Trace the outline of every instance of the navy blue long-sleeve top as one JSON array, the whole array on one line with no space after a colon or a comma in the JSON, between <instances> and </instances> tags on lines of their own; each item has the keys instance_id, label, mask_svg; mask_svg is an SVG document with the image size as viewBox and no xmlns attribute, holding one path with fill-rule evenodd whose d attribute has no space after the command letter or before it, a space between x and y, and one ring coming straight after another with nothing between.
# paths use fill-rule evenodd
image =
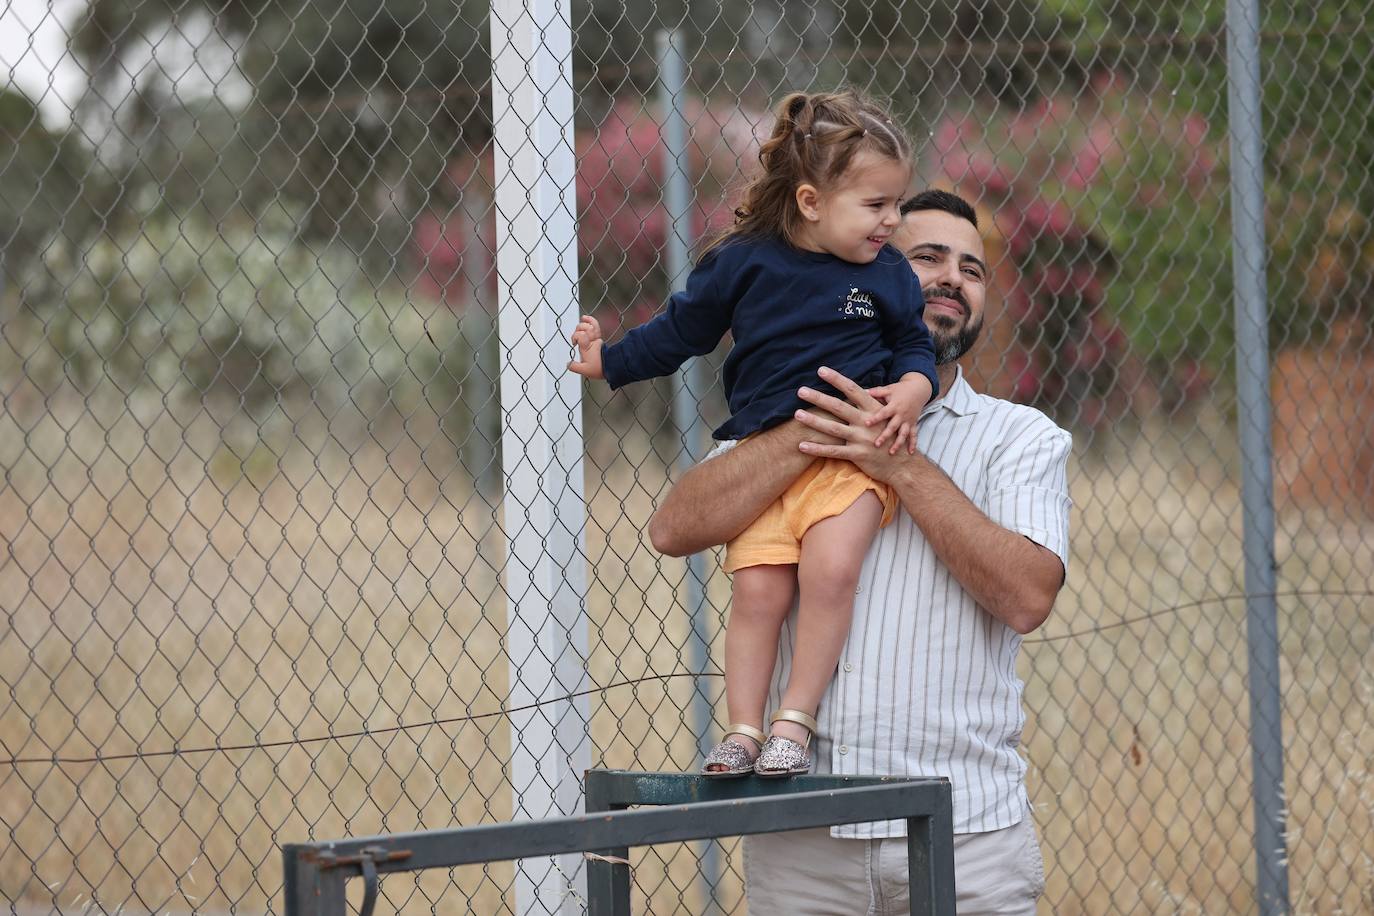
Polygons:
<instances>
[{"instance_id":1,"label":"navy blue long-sleeve top","mask_svg":"<svg viewBox=\"0 0 1374 916\"><path fill-rule=\"evenodd\" d=\"M672 296L664 312L603 350L603 372L611 388L675 372L689 357L711 353L728 330L735 342L723 366L723 384L732 417L713 432L717 440L738 439L786 421L802 403L795 392L803 385L826 391L815 370L825 364L867 388L894 382L910 371L924 374L938 394L933 343L923 320L924 303L918 279L896 248L885 246L873 262L858 265L828 254L796 249L780 238L731 240L707 255L690 274L684 291Z\"/></svg>"}]
</instances>

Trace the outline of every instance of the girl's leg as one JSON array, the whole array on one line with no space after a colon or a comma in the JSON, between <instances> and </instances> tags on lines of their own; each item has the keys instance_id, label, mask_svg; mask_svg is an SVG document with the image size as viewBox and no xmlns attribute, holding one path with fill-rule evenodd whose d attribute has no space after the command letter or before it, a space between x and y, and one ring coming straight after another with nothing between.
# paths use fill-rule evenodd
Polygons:
<instances>
[{"instance_id":1,"label":"girl's leg","mask_svg":"<svg viewBox=\"0 0 1374 916\"><path fill-rule=\"evenodd\" d=\"M733 573L732 604L725 636L725 681L728 724L747 724L764 730L764 710L775 664L781 627L790 611L796 588L796 565L753 565ZM730 738L749 748L752 754L758 751L751 739L737 735Z\"/></svg>"},{"instance_id":2,"label":"girl's leg","mask_svg":"<svg viewBox=\"0 0 1374 916\"><path fill-rule=\"evenodd\" d=\"M881 522L883 507L878 496L869 490L841 514L816 522L803 537L798 574L800 600L796 639L789 680L782 698L782 706L814 715L823 694L833 678L852 621L855 590L864 558ZM773 725L772 733L804 744L809 734L803 726L781 720Z\"/></svg>"}]
</instances>

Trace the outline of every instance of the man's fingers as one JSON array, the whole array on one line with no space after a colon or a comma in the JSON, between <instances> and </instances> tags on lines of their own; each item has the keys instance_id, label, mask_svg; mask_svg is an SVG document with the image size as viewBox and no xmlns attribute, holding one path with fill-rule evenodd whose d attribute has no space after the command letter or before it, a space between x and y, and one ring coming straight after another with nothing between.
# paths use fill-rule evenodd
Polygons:
<instances>
[{"instance_id":1,"label":"man's fingers","mask_svg":"<svg viewBox=\"0 0 1374 916\"><path fill-rule=\"evenodd\" d=\"M861 415L859 410L848 402L808 387L802 387L798 393L800 398L816 407L848 422L858 421Z\"/></svg>"},{"instance_id":2,"label":"man's fingers","mask_svg":"<svg viewBox=\"0 0 1374 916\"><path fill-rule=\"evenodd\" d=\"M843 375L828 367L821 367L818 372L819 376L840 391L852 404L862 410L871 410L875 408L878 402L863 388Z\"/></svg>"},{"instance_id":3,"label":"man's fingers","mask_svg":"<svg viewBox=\"0 0 1374 916\"><path fill-rule=\"evenodd\" d=\"M855 427L843 422L818 415L809 411L797 411L795 415L796 419L808 427L817 431L836 438L851 441L860 441L866 435L866 431L861 427Z\"/></svg>"},{"instance_id":4,"label":"man's fingers","mask_svg":"<svg viewBox=\"0 0 1374 916\"><path fill-rule=\"evenodd\" d=\"M857 456L850 453L854 446L826 444L806 441L799 444L800 450L809 455L819 457L851 460Z\"/></svg>"}]
</instances>

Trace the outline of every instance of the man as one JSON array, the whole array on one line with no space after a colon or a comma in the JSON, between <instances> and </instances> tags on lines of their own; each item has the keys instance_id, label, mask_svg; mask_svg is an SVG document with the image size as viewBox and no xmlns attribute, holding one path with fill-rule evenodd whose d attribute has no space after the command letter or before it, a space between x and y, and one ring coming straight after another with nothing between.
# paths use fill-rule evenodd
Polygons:
<instances>
[{"instance_id":1,"label":"man","mask_svg":"<svg viewBox=\"0 0 1374 916\"><path fill-rule=\"evenodd\" d=\"M731 539L776 498L815 457L846 458L895 488L904 511L880 533L869 551L856 595L854 620L838 671L818 710L817 771L844 774L944 775L953 783L957 907L960 914L1033 913L1045 876L1024 785L1025 764L1017 751L1023 720L1015 663L1022 636L1043 624L1063 583L1068 551L1066 467L1071 438L1037 410L973 392L955 362L973 345L983 324L988 272L975 211L957 195L928 190L903 204L903 224L893 239L919 276L926 302L924 316L935 342L941 396L923 411L915 457L872 447L878 428L863 425L878 403L850 381L822 368L819 376L845 394L848 402L805 388L800 396L823 411L798 411L799 419L722 450L684 476L650 522L651 541L661 552L682 556ZM904 822L896 821L749 837L744 844L750 913L896 914L909 912ZM784 632L777 683L785 682L795 615Z\"/></svg>"}]
</instances>

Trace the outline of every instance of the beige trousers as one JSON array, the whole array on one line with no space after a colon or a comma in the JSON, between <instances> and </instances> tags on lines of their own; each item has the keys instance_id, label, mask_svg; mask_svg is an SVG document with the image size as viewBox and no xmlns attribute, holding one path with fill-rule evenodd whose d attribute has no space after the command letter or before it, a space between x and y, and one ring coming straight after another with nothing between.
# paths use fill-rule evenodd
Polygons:
<instances>
[{"instance_id":1,"label":"beige trousers","mask_svg":"<svg viewBox=\"0 0 1374 916\"><path fill-rule=\"evenodd\" d=\"M828 827L810 830L749 836L744 839L746 889L749 916L909 916L907 844L905 837L873 840L831 838ZM1028 815L1018 825L985 833L955 834L956 909L959 916L1033 916L1045 882L1044 865L1032 818Z\"/></svg>"}]
</instances>

